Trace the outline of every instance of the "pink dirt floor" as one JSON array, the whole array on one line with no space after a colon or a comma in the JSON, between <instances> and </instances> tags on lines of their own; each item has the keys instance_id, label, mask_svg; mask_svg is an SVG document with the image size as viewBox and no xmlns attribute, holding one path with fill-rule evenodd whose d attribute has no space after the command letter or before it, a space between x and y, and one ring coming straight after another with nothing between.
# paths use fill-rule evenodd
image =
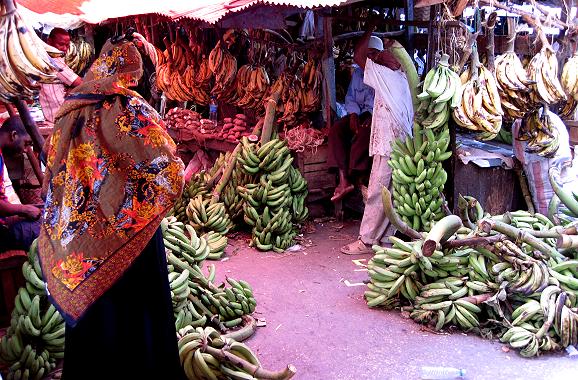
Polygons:
<instances>
[{"instance_id":1,"label":"pink dirt floor","mask_svg":"<svg viewBox=\"0 0 578 380\"><path fill-rule=\"evenodd\" d=\"M310 225L301 242L301 250L279 254L271 252L260 252L248 247L247 235L240 234L229 242L224 260L216 262L218 284L227 276L244 279L252 285L258 305L253 316L265 321L267 326L259 327L254 335L245 341L257 354L266 369L279 370L291 363L298 369L294 379L313 380L420 379L420 366L450 366L466 369L466 379L510 380L521 379L578 379L578 357L570 357L564 352L526 359L497 341L458 331L437 333L417 324L397 310L368 309L363 298L364 286L354 286L367 280L367 272L351 260L359 259L367 261L372 255L347 256L340 252L340 247L357 238L359 221L340 223L326 218Z\"/></svg>"}]
</instances>

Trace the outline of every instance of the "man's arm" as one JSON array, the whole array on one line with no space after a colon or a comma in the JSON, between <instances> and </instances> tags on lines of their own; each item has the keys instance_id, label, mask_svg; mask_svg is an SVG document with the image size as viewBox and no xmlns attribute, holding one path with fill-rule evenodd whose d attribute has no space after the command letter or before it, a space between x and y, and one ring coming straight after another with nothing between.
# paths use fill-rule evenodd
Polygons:
<instances>
[{"instance_id":1,"label":"man's arm","mask_svg":"<svg viewBox=\"0 0 578 380\"><path fill-rule=\"evenodd\" d=\"M394 40L385 39L384 44L384 50L378 54L374 61L378 64L389 68L393 70L397 70L402 66L397 59L389 49L393 44Z\"/></svg>"},{"instance_id":2,"label":"man's arm","mask_svg":"<svg viewBox=\"0 0 578 380\"><path fill-rule=\"evenodd\" d=\"M358 65L363 69L365 69L365 64L367 59L368 51L368 43L372 33L375 27L371 24L357 43L354 50L354 62Z\"/></svg>"},{"instance_id":3,"label":"man's arm","mask_svg":"<svg viewBox=\"0 0 578 380\"><path fill-rule=\"evenodd\" d=\"M4 200L0 200L0 216L4 217L9 216L19 216L35 220L40 216L41 210L38 208L32 205L12 204Z\"/></svg>"}]
</instances>

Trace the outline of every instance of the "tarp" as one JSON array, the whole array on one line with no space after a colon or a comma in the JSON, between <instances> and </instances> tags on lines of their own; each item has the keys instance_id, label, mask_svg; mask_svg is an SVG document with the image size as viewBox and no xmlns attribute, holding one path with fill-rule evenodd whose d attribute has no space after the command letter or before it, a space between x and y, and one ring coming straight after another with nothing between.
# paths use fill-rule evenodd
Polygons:
<instances>
[{"instance_id":1,"label":"tarp","mask_svg":"<svg viewBox=\"0 0 578 380\"><path fill-rule=\"evenodd\" d=\"M173 19L186 18L204 21L210 24L214 24L230 13L241 11L253 6L261 5L266 6L274 6L279 5L307 9L322 7L333 7L355 2L360 0L142 0L138 1L130 0L16 0L18 4L38 14L50 13L70 17L75 17L87 23L97 24L109 19L148 14L159 14Z\"/></svg>"}]
</instances>

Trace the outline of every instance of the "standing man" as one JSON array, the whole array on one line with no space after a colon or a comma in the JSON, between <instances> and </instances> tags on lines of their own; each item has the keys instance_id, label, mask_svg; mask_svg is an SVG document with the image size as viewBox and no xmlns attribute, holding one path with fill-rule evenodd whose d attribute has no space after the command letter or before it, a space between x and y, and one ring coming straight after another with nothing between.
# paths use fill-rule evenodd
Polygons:
<instances>
[{"instance_id":1,"label":"standing man","mask_svg":"<svg viewBox=\"0 0 578 380\"><path fill-rule=\"evenodd\" d=\"M57 75L57 79L54 83L46 84L42 84L39 96L40 102L45 120L50 124L54 124L55 117L58 110L62 104L69 89L76 87L82 83L82 79L67 66L62 56L54 59L61 71ZM61 28L53 28L48 37L47 43L66 54L70 45L70 36L68 32Z\"/></svg>"},{"instance_id":2,"label":"standing man","mask_svg":"<svg viewBox=\"0 0 578 380\"><path fill-rule=\"evenodd\" d=\"M374 102L374 90L364 82L364 70L358 64L354 64L352 76L345 99L345 108L348 114L335 122L329 132L328 141L329 152L328 157L328 164L331 169L337 169L339 174L339 182L330 201L337 201L354 190L354 183L360 183L363 176L369 172L371 165L369 157L369 145L370 131ZM368 50L375 54L383 51L383 42L377 37L372 36L368 43Z\"/></svg>"},{"instance_id":3,"label":"standing man","mask_svg":"<svg viewBox=\"0 0 578 380\"><path fill-rule=\"evenodd\" d=\"M412 98L406 75L401 69L401 65L387 48L391 46L393 41L388 40L384 50L380 52L370 49L369 40L374 27L370 27L363 36L356 46L354 58L357 64L364 69L364 83L372 87L375 91L375 96L369 143L369 156L373 157L368 189L368 198L365 206L358 240L342 247L341 252L352 255L370 253L372 244L389 245L387 238L396 231L385 216L381 199L381 186L390 187L391 181L391 169L387 164L391 151L391 143L397 138L402 138L412 134L413 111Z\"/></svg>"},{"instance_id":4,"label":"standing man","mask_svg":"<svg viewBox=\"0 0 578 380\"><path fill-rule=\"evenodd\" d=\"M18 116L12 116L4 122L0 128L0 252L13 249L28 250L32 242L39 234L40 223L39 218L41 210L33 205L22 205L12 187L4 162L4 154L12 156L21 155L24 151L26 145L31 143L31 140Z\"/></svg>"}]
</instances>

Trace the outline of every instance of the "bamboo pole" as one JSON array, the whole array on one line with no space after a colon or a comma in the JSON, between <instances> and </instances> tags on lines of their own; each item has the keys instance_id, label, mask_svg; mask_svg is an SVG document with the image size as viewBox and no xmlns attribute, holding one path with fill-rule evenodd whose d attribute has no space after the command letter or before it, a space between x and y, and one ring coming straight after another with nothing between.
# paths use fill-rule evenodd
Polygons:
<instances>
[{"instance_id":1,"label":"bamboo pole","mask_svg":"<svg viewBox=\"0 0 578 380\"><path fill-rule=\"evenodd\" d=\"M492 6L496 8L504 10L510 13L514 13L526 18L530 18L530 19L535 17L531 12L527 12L512 5L503 5L503 4L493 0L480 0L481 4ZM558 19L552 17L548 19L552 22L553 26L564 29L568 28L568 24L564 23ZM538 16L538 19L542 22L546 22L546 17Z\"/></svg>"},{"instance_id":2,"label":"bamboo pole","mask_svg":"<svg viewBox=\"0 0 578 380\"><path fill-rule=\"evenodd\" d=\"M43 182L44 176L41 169L39 162L39 161L33 150L28 147L27 147L25 151L25 152L34 172L36 177L40 184L44 183Z\"/></svg>"},{"instance_id":3,"label":"bamboo pole","mask_svg":"<svg viewBox=\"0 0 578 380\"><path fill-rule=\"evenodd\" d=\"M20 99L14 101L20 117L23 123L26 130L32 139L34 150L39 153L42 161L45 165L44 155L41 154L45 142L43 137L40 133L38 128L35 122L30 114L28 107L25 101Z\"/></svg>"},{"instance_id":4,"label":"bamboo pole","mask_svg":"<svg viewBox=\"0 0 578 380\"><path fill-rule=\"evenodd\" d=\"M497 12L492 12L488 17L484 25L486 30L487 42L486 50L487 58L487 68L492 72L494 71L495 51L495 35L494 30L497 20Z\"/></svg>"}]
</instances>

